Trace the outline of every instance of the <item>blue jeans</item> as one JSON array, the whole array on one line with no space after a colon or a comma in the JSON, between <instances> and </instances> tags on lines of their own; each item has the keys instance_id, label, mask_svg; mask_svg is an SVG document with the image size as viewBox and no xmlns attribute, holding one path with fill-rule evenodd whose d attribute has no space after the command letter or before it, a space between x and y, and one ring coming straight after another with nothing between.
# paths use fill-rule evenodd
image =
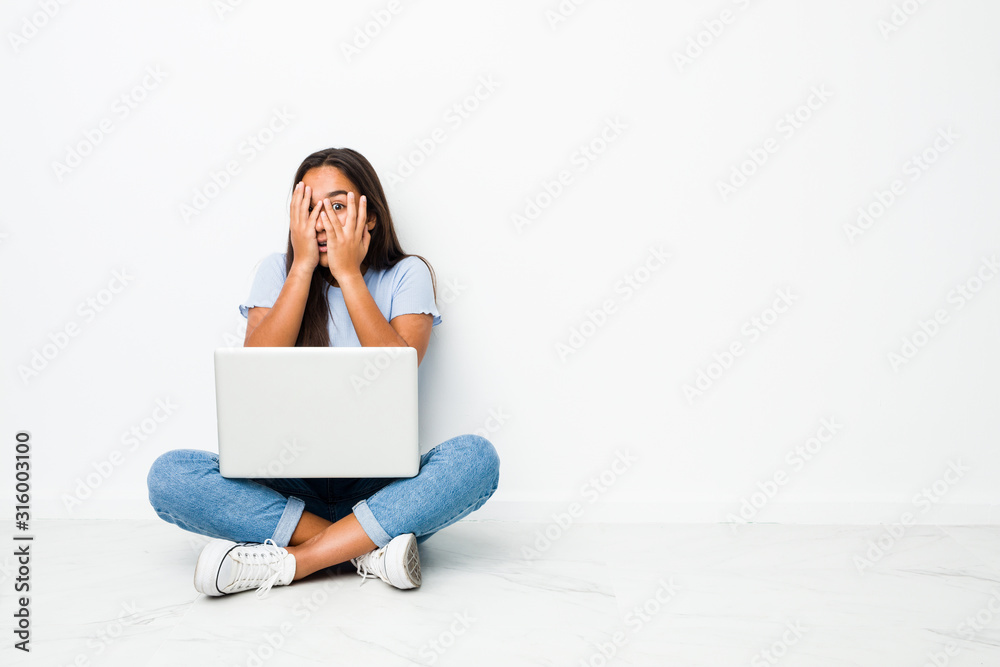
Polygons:
<instances>
[{"instance_id":1,"label":"blue jeans","mask_svg":"<svg viewBox=\"0 0 1000 667\"><path fill-rule=\"evenodd\" d=\"M467 433L450 439L421 455L418 475L411 478L223 478L220 473L218 453L194 449L176 449L165 452L153 462L147 476L149 502L159 517L191 532L234 541L262 542L271 537L278 546L287 546L304 510L335 523L352 511L367 535L379 548L400 534L413 533L418 543L482 506L494 494L499 482L499 458L489 439Z\"/></svg>"}]
</instances>

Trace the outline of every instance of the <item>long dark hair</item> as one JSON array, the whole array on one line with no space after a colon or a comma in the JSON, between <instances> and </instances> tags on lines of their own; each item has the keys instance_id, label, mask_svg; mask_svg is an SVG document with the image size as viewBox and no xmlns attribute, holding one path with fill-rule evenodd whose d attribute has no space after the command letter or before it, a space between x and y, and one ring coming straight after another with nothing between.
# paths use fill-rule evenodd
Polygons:
<instances>
[{"instance_id":1,"label":"long dark hair","mask_svg":"<svg viewBox=\"0 0 1000 667\"><path fill-rule=\"evenodd\" d=\"M424 261L431 273L433 294L436 302L436 281L432 267L422 256L404 253L396 234L387 202L381 183L373 167L363 155L349 148L328 148L314 153L305 158L297 170L292 183L292 191L310 169L325 166L337 167L358 189L358 198L363 195L367 198L367 213L376 217L376 224L370 233L371 237L369 246L363 262L375 270L389 269L406 256L415 256ZM330 340L327 322L329 318L328 291L332 284L332 278L328 267L317 264L312 276L304 312L295 347L330 347ZM291 233L289 229L285 266L287 276L290 272L294 259Z\"/></svg>"}]
</instances>

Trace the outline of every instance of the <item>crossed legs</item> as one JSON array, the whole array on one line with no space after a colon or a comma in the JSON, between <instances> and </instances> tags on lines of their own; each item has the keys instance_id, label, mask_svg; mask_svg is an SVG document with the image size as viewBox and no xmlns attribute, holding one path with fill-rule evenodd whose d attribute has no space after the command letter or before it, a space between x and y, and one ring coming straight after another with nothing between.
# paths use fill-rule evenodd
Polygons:
<instances>
[{"instance_id":1,"label":"crossed legs","mask_svg":"<svg viewBox=\"0 0 1000 667\"><path fill-rule=\"evenodd\" d=\"M286 548L296 559L295 581L327 567L343 563L389 543L396 536L412 532L418 543L482 506L498 487L500 461L492 444L481 436L466 434L445 441L421 456L419 472L415 477L398 479L353 505L351 512L334 522L303 509L304 500L246 479L223 478L219 471L219 456L211 452L193 449L169 450L155 460L147 476L150 503L160 518L193 532L234 541L263 542L270 537Z\"/></svg>"},{"instance_id":2,"label":"crossed legs","mask_svg":"<svg viewBox=\"0 0 1000 667\"><path fill-rule=\"evenodd\" d=\"M296 568L294 580L298 580L324 568L344 562L378 548L376 544L365 533L353 512L334 523L304 510L286 549L295 556Z\"/></svg>"}]
</instances>

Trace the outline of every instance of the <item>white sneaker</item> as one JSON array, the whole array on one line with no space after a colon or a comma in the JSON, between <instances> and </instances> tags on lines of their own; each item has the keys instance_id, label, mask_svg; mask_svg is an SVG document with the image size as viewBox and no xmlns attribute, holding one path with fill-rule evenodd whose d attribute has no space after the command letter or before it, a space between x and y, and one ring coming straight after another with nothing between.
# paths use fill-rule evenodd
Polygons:
<instances>
[{"instance_id":1,"label":"white sneaker","mask_svg":"<svg viewBox=\"0 0 1000 667\"><path fill-rule=\"evenodd\" d=\"M418 588L421 584L421 575L419 555L415 535L411 533L396 536L387 545L350 560L362 577L362 586L369 577L377 577L396 588L403 589Z\"/></svg>"},{"instance_id":2,"label":"white sneaker","mask_svg":"<svg viewBox=\"0 0 1000 667\"><path fill-rule=\"evenodd\" d=\"M287 585L292 582L296 566L295 557L284 548L277 546L273 539L269 538L264 543L238 542L222 539L214 539L206 544L199 556L194 575L194 587L204 595L217 596L258 588L257 599L263 599L273 585Z\"/></svg>"}]
</instances>

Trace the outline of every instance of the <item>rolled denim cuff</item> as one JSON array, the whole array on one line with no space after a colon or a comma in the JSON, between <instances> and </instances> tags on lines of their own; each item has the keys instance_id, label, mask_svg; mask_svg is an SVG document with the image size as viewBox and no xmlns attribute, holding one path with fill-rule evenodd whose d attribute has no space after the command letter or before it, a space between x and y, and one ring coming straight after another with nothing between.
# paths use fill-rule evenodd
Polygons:
<instances>
[{"instance_id":1,"label":"rolled denim cuff","mask_svg":"<svg viewBox=\"0 0 1000 667\"><path fill-rule=\"evenodd\" d=\"M287 546L301 517L305 507L305 502L300 498L293 496L289 496L272 538L277 545L283 547Z\"/></svg>"},{"instance_id":2,"label":"rolled denim cuff","mask_svg":"<svg viewBox=\"0 0 1000 667\"><path fill-rule=\"evenodd\" d=\"M371 511L366 500L361 500L353 506L352 510L362 528L371 540L379 547L384 546L390 542L392 537L386 533L382 527L377 521Z\"/></svg>"}]
</instances>

